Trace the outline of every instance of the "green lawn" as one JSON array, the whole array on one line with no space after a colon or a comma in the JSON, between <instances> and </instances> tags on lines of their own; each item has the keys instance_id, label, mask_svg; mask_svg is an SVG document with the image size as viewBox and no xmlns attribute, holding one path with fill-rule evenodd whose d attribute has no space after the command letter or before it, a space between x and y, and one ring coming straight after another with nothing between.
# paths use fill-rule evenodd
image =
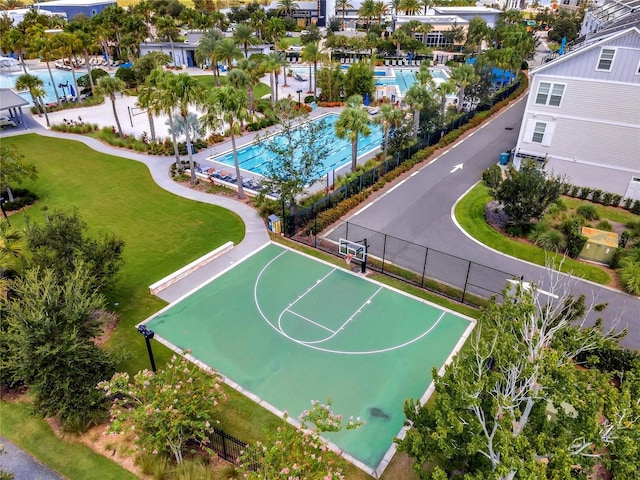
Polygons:
<instances>
[{"instance_id":1,"label":"green lawn","mask_svg":"<svg viewBox=\"0 0 640 480\"><path fill-rule=\"evenodd\" d=\"M31 404L24 402L10 402L0 401L0 407L1 411L0 434L4 436L51 468L70 479L94 480L133 480L137 477L106 457L96 453L88 447L77 442L63 440L57 437L45 421L33 415Z\"/></svg>"},{"instance_id":2,"label":"green lawn","mask_svg":"<svg viewBox=\"0 0 640 480\"><path fill-rule=\"evenodd\" d=\"M216 80L213 73L206 75L200 75L194 76L198 81L208 89L212 89L217 87ZM253 88L254 96L256 100L261 98L266 94L270 93L270 87L264 83L260 83ZM226 86L227 82L227 76L220 76L221 84Z\"/></svg>"},{"instance_id":3,"label":"green lawn","mask_svg":"<svg viewBox=\"0 0 640 480\"><path fill-rule=\"evenodd\" d=\"M484 217L484 207L490 199L487 186L479 182L467 195L458 202L455 211L456 218L462 227L472 236L484 244L508 255L540 265L545 265L548 256L556 265L560 265L561 255L547 252L538 247L518 242L502 235L487 224ZM611 280L610 275L605 271L597 267L576 261L567 257L561 265L562 271L606 286Z\"/></svg>"},{"instance_id":4,"label":"green lawn","mask_svg":"<svg viewBox=\"0 0 640 480\"><path fill-rule=\"evenodd\" d=\"M125 349L131 356L120 365L120 369L133 373L149 365L143 338L134 330L133 326L164 306L164 302L148 293L148 286L229 240L238 243L244 236L244 224L236 214L219 207L187 200L162 190L153 181L146 166L134 161L95 152L80 142L53 139L34 135L26 135L1 140L13 144L38 167L39 177L35 182L25 182L25 186L41 197L39 203L27 211L34 221L43 221L42 207L67 210L76 207L94 235L103 230L112 232L125 240L124 261L117 288L108 295L109 307L120 316L120 323L109 342L109 348ZM168 358L169 351L158 345L155 349L160 365ZM24 213L11 216L12 225L22 226L24 222Z\"/></svg>"}]
</instances>

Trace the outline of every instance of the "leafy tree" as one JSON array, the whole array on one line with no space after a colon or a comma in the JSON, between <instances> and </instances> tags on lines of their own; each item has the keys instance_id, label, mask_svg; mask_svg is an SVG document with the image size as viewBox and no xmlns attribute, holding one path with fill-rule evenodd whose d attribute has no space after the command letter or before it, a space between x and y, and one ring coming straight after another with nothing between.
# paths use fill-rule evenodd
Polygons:
<instances>
[{"instance_id":1,"label":"leafy tree","mask_svg":"<svg viewBox=\"0 0 640 480\"><path fill-rule=\"evenodd\" d=\"M368 112L362 107L362 98L358 95L352 95L347 101L347 107L344 109L335 125L335 132L337 137L342 139L347 138L352 142L352 155L351 170L355 173L357 166L357 157L358 141L359 135L368 136L371 132L369 124Z\"/></svg>"},{"instance_id":2,"label":"leafy tree","mask_svg":"<svg viewBox=\"0 0 640 480\"><path fill-rule=\"evenodd\" d=\"M384 131L383 152L383 160L388 159L388 149L390 132L394 129L401 127L404 122L405 114L402 110L394 108L394 106L390 104L385 104L380 107L380 114L374 118L374 123L382 126Z\"/></svg>"},{"instance_id":3,"label":"leafy tree","mask_svg":"<svg viewBox=\"0 0 640 480\"><path fill-rule=\"evenodd\" d=\"M205 103L206 112L202 120L204 125L212 128L216 128L222 124L228 126L231 138L235 170L237 179L238 199L244 199L245 195L243 190L242 179L237 154L237 149L235 139L235 135L239 130L239 124L248 116L248 98L246 92L234 88L230 86L224 86L213 90L210 94Z\"/></svg>"},{"instance_id":4,"label":"leafy tree","mask_svg":"<svg viewBox=\"0 0 640 480\"><path fill-rule=\"evenodd\" d=\"M100 332L100 322L96 312L105 306L105 299L95 288L95 282L89 269L77 260L71 273L62 277L52 269L32 268L12 283L13 295L0 299L7 329L2 336L3 345L2 350L8 349L10 353L6 356L2 371L3 381L23 380L35 396L35 407L44 417L57 416L67 428L83 430L93 423L102 421L106 408L104 396L94 388L98 382L111 376L114 371L114 362L108 353L98 348L93 340Z\"/></svg>"},{"instance_id":5,"label":"leafy tree","mask_svg":"<svg viewBox=\"0 0 640 480\"><path fill-rule=\"evenodd\" d=\"M154 454L170 454L178 464L182 464L184 452L189 442L195 442L204 450L212 454L213 452L208 446L209 440L208 435L217 423L220 405L226 398L221 388L222 378L218 373L210 369L203 370L183 357L174 355L166 367L156 373L144 370L135 375L131 383L129 373L117 373L108 381L101 382L97 387L104 391L101 394L112 401L110 432L114 433L135 432L138 446Z\"/></svg>"},{"instance_id":6,"label":"leafy tree","mask_svg":"<svg viewBox=\"0 0 640 480\"><path fill-rule=\"evenodd\" d=\"M163 67L171 63L172 59L169 55L163 52L155 51L151 51L145 55L134 60L132 70L135 72L137 83L140 84L144 83L147 78L153 70Z\"/></svg>"},{"instance_id":7,"label":"leafy tree","mask_svg":"<svg viewBox=\"0 0 640 480\"><path fill-rule=\"evenodd\" d=\"M316 84L321 90L320 98L329 102L339 102L344 95L344 74L339 64L335 64L320 69L317 73Z\"/></svg>"},{"instance_id":8,"label":"leafy tree","mask_svg":"<svg viewBox=\"0 0 640 480\"><path fill-rule=\"evenodd\" d=\"M156 34L159 40L164 41L168 40L170 43L172 62L174 66L178 65L173 42L178 36L180 31L173 18L165 16L154 16L152 20L155 24L156 28Z\"/></svg>"},{"instance_id":9,"label":"leafy tree","mask_svg":"<svg viewBox=\"0 0 640 480\"><path fill-rule=\"evenodd\" d=\"M328 156L330 137L325 134L327 127L325 121L315 122L308 122L308 114L296 108L296 103L289 99L282 99L276 105L274 113L281 126L281 131L277 139L266 135L258 138L263 148L275 155L274 159L266 164L265 179L263 183L269 191L279 191L281 199L292 207L296 202L295 198L309 186L321 178L324 157Z\"/></svg>"},{"instance_id":10,"label":"leafy tree","mask_svg":"<svg viewBox=\"0 0 640 480\"><path fill-rule=\"evenodd\" d=\"M112 105L112 109L118 132L120 138L124 137L117 113L115 104L116 98L116 94L123 92L125 89L125 83L118 78L106 76L108 77L103 77L98 80L96 88L96 93L100 95L109 96Z\"/></svg>"},{"instance_id":11,"label":"leafy tree","mask_svg":"<svg viewBox=\"0 0 640 480\"><path fill-rule=\"evenodd\" d=\"M24 52L28 45L27 39L23 31L17 28L10 28L9 30L3 31L0 40L0 46L4 52L15 52L18 56L18 60L22 67L25 75L28 73L24 59Z\"/></svg>"},{"instance_id":12,"label":"leafy tree","mask_svg":"<svg viewBox=\"0 0 640 480\"><path fill-rule=\"evenodd\" d=\"M561 176L550 176L542 170L538 169L535 161L524 161L519 171L512 167L507 169L506 178L494 192L494 198L503 205L504 211L515 225L526 226L533 220L538 219L542 216L547 207L557 200L560 194L563 181Z\"/></svg>"},{"instance_id":13,"label":"leafy tree","mask_svg":"<svg viewBox=\"0 0 640 480\"><path fill-rule=\"evenodd\" d=\"M309 92L313 91L314 97L317 97L317 81L314 82L313 89L311 87L311 78L316 78L317 72L317 66L318 62L323 62L328 60L328 56L319 45L319 42L310 42L303 47L302 54L302 61L309 63ZM311 73L311 66L313 66L313 77Z\"/></svg>"},{"instance_id":14,"label":"leafy tree","mask_svg":"<svg viewBox=\"0 0 640 480\"><path fill-rule=\"evenodd\" d=\"M260 480L264 479L283 480L302 478L312 480L340 480L346 478L343 473L346 464L342 458L329 456L326 442L319 436L319 432L336 432L344 429L351 430L359 428L363 423L360 419L351 417L345 424L342 416L332 412L330 400L326 405L314 400L310 409L303 412L299 417L300 430L286 423L294 423L284 414L282 425L263 442L258 442L246 450L241 457L241 468L247 480Z\"/></svg>"},{"instance_id":15,"label":"leafy tree","mask_svg":"<svg viewBox=\"0 0 640 480\"><path fill-rule=\"evenodd\" d=\"M458 94L456 108L458 113L462 112L466 87L478 81L480 79L476 74L473 66L468 64L463 64L451 71L451 78L455 83L458 90Z\"/></svg>"},{"instance_id":16,"label":"leafy tree","mask_svg":"<svg viewBox=\"0 0 640 480\"><path fill-rule=\"evenodd\" d=\"M124 241L111 234L103 234L99 239L87 237L87 225L75 210L68 214L58 210L51 213L46 212L46 221L41 224L34 223L28 216L26 220L26 236L28 253L26 266L44 271L52 271L61 279L74 274L79 262L90 274L89 282L96 291L105 292L114 285L120 268L123 262L122 253L124 246Z\"/></svg>"},{"instance_id":17,"label":"leafy tree","mask_svg":"<svg viewBox=\"0 0 640 480\"><path fill-rule=\"evenodd\" d=\"M550 30L548 33L548 40L559 43L561 42L563 37L566 37L568 43L577 38L580 31L581 19L575 17L568 13L559 13L552 25Z\"/></svg>"},{"instance_id":18,"label":"leafy tree","mask_svg":"<svg viewBox=\"0 0 640 480\"><path fill-rule=\"evenodd\" d=\"M6 191L9 201L13 201L14 198L10 188L10 183L15 183L19 184L26 179L35 180L37 177L37 168L33 165L26 162L23 156L15 146L4 142L0 142L0 196L2 195L2 191Z\"/></svg>"},{"instance_id":19,"label":"leafy tree","mask_svg":"<svg viewBox=\"0 0 640 480\"><path fill-rule=\"evenodd\" d=\"M372 66L364 62L359 62L350 66L346 73L344 82L345 86L345 96L347 98L353 95L361 95L364 99L368 93L372 98L375 92L374 74Z\"/></svg>"},{"instance_id":20,"label":"leafy tree","mask_svg":"<svg viewBox=\"0 0 640 480\"><path fill-rule=\"evenodd\" d=\"M406 402L405 413L413 428L400 443L400 449L417 459L415 470L421 470L428 461L434 468L425 478L451 478L454 474L471 479L505 480L519 478L588 478L597 463L608 463L608 448L622 447L638 437L638 424L628 420L638 413L637 397L631 400L626 396L637 389L637 366L633 375L636 379L622 389L627 395L620 395L608 372L575 368L580 355L592 355L605 343L619 338L620 334L600 331L598 321L594 327L585 327L585 318L593 311L601 311L601 306L585 307L584 297L563 296L556 301L540 293L535 286L517 285L514 292L503 291L503 303L492 302L482 316L471 340L470 348L459 353L441 375L433 368L436 398L432 408L426 408L413 399Z\"/></svg>"}]
</instances>

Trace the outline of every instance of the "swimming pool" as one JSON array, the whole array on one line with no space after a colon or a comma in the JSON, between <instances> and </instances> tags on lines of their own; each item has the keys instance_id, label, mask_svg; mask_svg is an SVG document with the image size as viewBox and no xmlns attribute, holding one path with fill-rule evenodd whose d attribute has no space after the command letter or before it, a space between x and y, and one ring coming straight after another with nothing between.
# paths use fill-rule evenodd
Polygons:
<instances>
[{"instance_id":1,"label":"swimming pool","mask_svg":"<svg viewBox=\"0 0 640 480\"><path fill-rule=\"evenodd\" d=\"M328 155L323 160L323 166L322 177L329 172L343 167L351 162L351 142L347 139L338 139L335 135L335 125L340 115L331 113L310 121L317 122L325 120L326 128L323 138L330 138ZM240 169L250 173L263 176L266 170L266 165L275 158L274 154L266 149L259 143L252 143L237 150ZM369 136L358 138L358 158L380 147L383 139L383 131L378 125L370 124L371 132ZM218 162L234 168L233 152L229 151L217 156L209 157L208 160ZM275 135L276 141L281 137Z\"/></svg>"},{"instance_id":2,"label":"swimming pool","mask_svg":"<svg viewBox=\"0 0 640 480\"><path fill-rule=\"evenodd\" d=\"M392 69L394 76L380 77L375 78L375 86L397 86L401 96L404 96L405 92L416 82L416 75L417 69ZM436 68L429 68L430 71L436 85L444 82L449 78L442 69Z\"/></svg>"},{"instance_id":3,"label":"swimming pool","mask_svg":"<svg viewBox=\"0 0 640 480\"><path fill-rule=\"evenodd\" d=\"M43 88L45 92L44 103L50 103L56 101L55 91L51 83L51 79L47 69L30 70L29 74L35 76L43 81ZM65 84L64 93L62 88L58 87L58 94L61 96L65 95L70 95L70 91L69 86L74 85L72 72L63 70L52 69L51 71L56 85ZM0 75L0 88L10 88L15 89L16 80L25 73L22 70ZM19 92L19 95L32 104L32 98L30 94L26 92ZM76 72L76 79L86 73L84 72Z\"/></svg>"}]
</instances>

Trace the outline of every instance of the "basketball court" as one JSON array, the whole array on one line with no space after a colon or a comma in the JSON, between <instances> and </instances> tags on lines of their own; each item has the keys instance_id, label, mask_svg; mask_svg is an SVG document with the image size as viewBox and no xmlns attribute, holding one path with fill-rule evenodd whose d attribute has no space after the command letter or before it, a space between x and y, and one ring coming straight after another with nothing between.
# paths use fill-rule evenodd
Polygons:
<instances>
[{"instance_id":1,"label":"basketball court","mask_svg":"<svg viewBox=\"0 0 640 480\"><path fill-rule=\"evenodd\" d=\"M472 320L364 277L271 242L146 321L146 326L156 332L155 338L177 351L190 350L195 360L220 371L229 384L280 416L286 410L293 419L311 406L311 400L332 401L334 413L363 418L365 425L359 429L323 435L352 462L374 476L378 477L396 450L392 440L401 433L404 421L403 404L409 398L428 399L432 367L440 368L461 347L475 324ZM366 257L366 246L341 241L340 250L349 262L362 262Z\"/></svg>"}]
</instances>

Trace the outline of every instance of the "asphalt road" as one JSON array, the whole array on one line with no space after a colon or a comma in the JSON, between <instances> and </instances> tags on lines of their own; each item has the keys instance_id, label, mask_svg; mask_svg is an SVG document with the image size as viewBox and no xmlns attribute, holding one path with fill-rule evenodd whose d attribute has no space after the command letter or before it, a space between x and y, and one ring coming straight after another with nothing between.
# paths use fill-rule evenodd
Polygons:
<instances>
[{"instance_id":1,"label":"asphalt road","mask_svg":"<svg viewBox=\"0 0 640 480\"><path fill-rule=\"evenodd\" d=\"M4 453L0 455L0 469L15 475L15 480L62 480L63 477L34 459L34 458L0 435L0 444L4 444Z\"/></svg>"},{"instance_id":2,"label":"asphalt road","mask_svg":"<svg viewBox=\"0 0 640 480\"><path fill-rule=\"evenodd\" d=\"M589 315L586 323L590 324L600 315L603 319L605 328L613 327L617 330L627 327L629 334L620 342L631 348L640 349L640 299L611 289L564 275L552 275L544 268L524 262L495 251L473 240L456 225L452 215L452 207L461 196L480 179L483 171L497 161L501 152L510 150L516 143L526 100L526 96L478 130L372 202L360 209L349 218L349 239L358 241L359 232L354 232L354 224L488 266L496 270L492 275L482 273L475 283L491 283L489 290L498 291L506 285L506 279L512 276L522 276L525 281L536 283L541 290L553 290L561 295L565 292L585 295L588 303L607 303L608 307L604 312ZM384 256L394 262L421 271L424 255L421 249L404 246L393 249L393 242L389 242ZM431 268L439 278L459 286L460 270L464 269L464 261L459 265L449 257L432 260ZM363 238L371 238L379 250L381 235L374 235L362 229ZM333 240L345 235L343 226L329 235ZM454 273L451 280L446 279L447 271Z\"/></svg>"}]
</instances>

